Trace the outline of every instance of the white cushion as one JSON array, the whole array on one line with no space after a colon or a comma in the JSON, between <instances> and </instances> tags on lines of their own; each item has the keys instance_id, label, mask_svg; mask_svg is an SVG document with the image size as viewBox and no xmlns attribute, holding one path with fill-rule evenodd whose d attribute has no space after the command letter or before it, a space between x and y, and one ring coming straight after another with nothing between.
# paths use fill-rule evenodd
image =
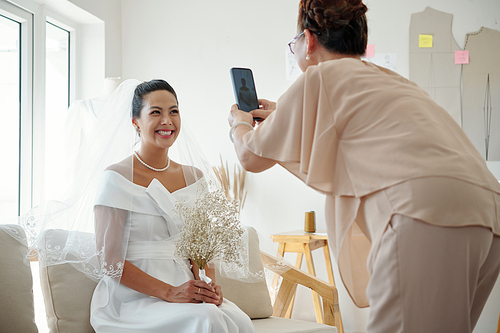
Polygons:
<instances>
[{"instance_id":1,"label":"white cushion","mask_svg":"<svg viewBox=\"0 0 500 333\"><path fill-rule=\"evenodd\" d=\"M95 287L97 283L93 281L70 265L71 264L53 265L44 267L43 259L40 259L40 278L45 304L48 325L51 333L67 333L65 332L93 333L94 331L90 324L90 304ZM63 245L66 241L69 232L64 230L51 229L44 232L42 245L45 241L49 241L52 245L59 244ZM92 234L82 233L82 237L92 237Z\"/></svg>"},{"instance_id":2,"label":"white cushion","mask_svg":"<svg viewBox=\"0 0 500 333\"><path fill-rule=\"evenodd\" d=\"M19 225L0 225L0 321L0 332L21 332L25 333L38 332L34 319L34 308L33 289L32 274L28 262L24 262L28 249L26 243L22 243L15 239L5 232L5 228L20 234L21 239L25 238L24 230Z\"/></svg>"},{"instance_id":3,"label":"white cushion","mask_svg":"<svg viewBox=\"0 0 500 333\"><path fill-rule=\"evenodd\" d=\"M266 282L265 280L255 283L246 283L235 280L222 277L216 271L216 283L221 286L223 297L233 302L252 319L259 318L266 318L272 315L273 310ZM263 267L260 252L258 235L254 228L247 227L249 238L249 250L250 270L253 272L263 271Z\"/></svg>"},{"instance_id":4,"label":"white cushion","mask_svg":"<svg viewBox=\"0 0 500 333\"><path fill-rule=\"evenodd\" d=\"M252 320L257 333L302 333L325 332L336 333L338 332L336 327L323 324L320 324L313 322L298 320L281 318L277 317L272 317L264 319L258 319Z\"/></svg>"}]
</instances>

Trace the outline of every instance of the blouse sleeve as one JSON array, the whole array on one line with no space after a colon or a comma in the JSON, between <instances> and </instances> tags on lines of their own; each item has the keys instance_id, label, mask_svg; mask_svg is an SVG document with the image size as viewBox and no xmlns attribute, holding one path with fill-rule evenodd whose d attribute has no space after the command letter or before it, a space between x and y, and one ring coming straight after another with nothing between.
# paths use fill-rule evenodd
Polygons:
<instances>
[{"instance_id":1,"label":"blouse sleeve","mask_svg":"<svg viewBox=\"0 0 500 333\"><path fill-rule=\"evenodd\" d=\"M352 195L352 188L339 147L338 131L335 125L335 116L328 97L327 90L323 82L320 69L316 65L315 68L309 69L278 99L276 111L271 114L257 129L246 134L243 138L244 143L249 150L259 156L275 160L281 165L304 182L309 186L323 193L333 195Z\"/></svg>"}]
</instances>

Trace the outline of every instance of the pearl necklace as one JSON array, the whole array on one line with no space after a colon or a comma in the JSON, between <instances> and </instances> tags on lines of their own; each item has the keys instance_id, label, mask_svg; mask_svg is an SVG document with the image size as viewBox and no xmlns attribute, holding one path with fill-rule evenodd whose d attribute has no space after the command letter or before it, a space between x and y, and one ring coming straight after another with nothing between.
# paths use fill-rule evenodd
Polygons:
<instances>
[{"instance_id":1,"label":"pearl necklace","mask_svg":"<svg viewBox=\"0 0 500 333\"><path fill-rule=\"evenodd\" d=\"M167 156L168 161L166 167L162 168L163 169L158 169L151 166L147 164L143 161L141 159L136 151L134 151L134 155L135 155L139 162L148 168L154 171L160 172L164 171L168 169L170 165L170 158Z\"/></svg>"}]
</instances>

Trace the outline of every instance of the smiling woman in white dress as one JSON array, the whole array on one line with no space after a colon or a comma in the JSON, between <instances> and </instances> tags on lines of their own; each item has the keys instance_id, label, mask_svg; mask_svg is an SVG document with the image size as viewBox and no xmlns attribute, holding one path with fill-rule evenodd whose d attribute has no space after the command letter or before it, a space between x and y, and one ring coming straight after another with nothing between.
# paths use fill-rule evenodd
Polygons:
<instances>
[{"instance_id":1,"label":"smiling woman in white dress","mask_svg":"<svg viewBox=\"0 0 500 333\"><path fill-rule=\"evenodd\" d=\"M224 299L220 286L213 282L208 284L199 279L197 265L191 261L192 269L185 269L174 260L175 243L182 228L182 221L172 211L175 203L181 200L187 203L194 201L204 186L205 181L201 171L193 167L179 164L169 159L169 149L177 139L181 128L181 121L176 93L168 83L162 80L155 80L139 84L135 89L132 107L132 122L141 139L140 149L124 160L107 168L103 174L94 207L97 248L104 274L94 292L91 305L91 323L96 332L256 332L249 317L230 301ZM207 267L207 275L215 281L214 270Z\"/></svg>"}]
</instances>

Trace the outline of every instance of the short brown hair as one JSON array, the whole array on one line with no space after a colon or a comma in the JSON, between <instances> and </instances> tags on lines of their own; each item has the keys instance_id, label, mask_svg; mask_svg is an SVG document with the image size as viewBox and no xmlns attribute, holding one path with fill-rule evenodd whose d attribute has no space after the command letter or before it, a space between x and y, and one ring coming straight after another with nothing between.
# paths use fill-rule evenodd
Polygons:
<instances>
[{"instance_id":1,"label":"short brown hair","mask_svg":"<svg viewBox=\"0 0 500 333\"><path fill-rule=\"evenodd\" d=\"M329 51L342 54L355 55L364 55L367 43L367 20L365 15L367 8L361 0L301 0L299 5L298 28L302 31L306 29L309 30L317 35L319 43Z\"/></svg>"}]
</instances>

